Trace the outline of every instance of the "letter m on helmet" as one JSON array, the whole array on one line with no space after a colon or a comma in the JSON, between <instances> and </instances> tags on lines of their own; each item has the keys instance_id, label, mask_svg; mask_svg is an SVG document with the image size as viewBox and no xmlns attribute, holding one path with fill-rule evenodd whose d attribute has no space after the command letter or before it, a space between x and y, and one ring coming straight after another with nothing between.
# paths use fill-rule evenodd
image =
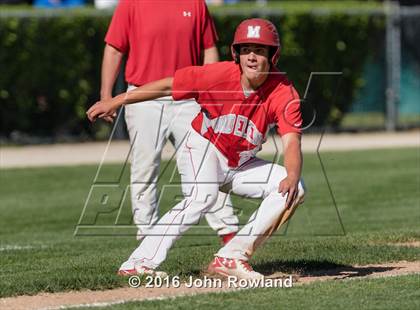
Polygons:
<instances>
[{"instance_id":1,"label":"letter m on helmet","mask_svg":"<svg viewBox=\"0 0 420 310\"><path fill-rule=\"evenodd\" d=\"M260 38L260 31L261 27L259 26L250 26L252 25L248 26L247 38Z\"/></svg>"}]
</instances>

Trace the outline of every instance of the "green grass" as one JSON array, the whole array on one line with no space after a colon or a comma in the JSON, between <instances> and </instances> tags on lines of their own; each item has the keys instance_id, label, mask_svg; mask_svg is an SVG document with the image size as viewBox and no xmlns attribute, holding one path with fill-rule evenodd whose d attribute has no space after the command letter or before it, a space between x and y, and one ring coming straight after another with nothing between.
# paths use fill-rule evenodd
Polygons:
<instances>
[{"instance_id":1,"label":"green grass","mask_svg":"<svg viewBox=\"0 0 420 310\"><path fill-rule=\"evenodd\" d=\"M314 310L337 309L418 309L420 305L419 275L413 275L389 278L365 280L356 280L336 282L326 282L290 288L258 289L239 291L227 293L216 293L187 297L178 297L173 299L127 303L118 305L113 305L112 309L120 310L139 309L241 309L310 309ZM102 307L97 309L108 309L112 307Z\"/></svg>"},{"instance_id":2,"label":"green grass","mask_svg":"<svg viewBox=\"0 0 420 310\"><path fill-rule=\"evenodd\" d=\"M252 263L257 270L267 274L276 271L309 272L316 269L350 265L405 260L419 260L420 248L391 246L389 242L401 242L420 239L420 191L420 149L407 149L322 153L321 156L337 206L336 210L316 154L305 154L304 177L308 188L306 202L297 212L287 227L282 229L256 253ZM96 173L96 166L79 166L23 169L1 169L0 177L0 297L25 294L34 294L41 291L52 292L69 290L114 288L127 285L125 280L119 278L114 274L121 262L125 260L137 244L133 236L112 236L111 233L121 234L121 229L102 230L103 236L72 236L78 221ZM198 275L219 247L219 240L206 224L191 229L186 236L178 241L161 268L173 275L187 276ZM96 225L112 225L115 221L119 201L128 179L128 171L120 165L107 165L100 171L99 180L104 184L121 184L113 189L95 188L83 222L89 224L94 218L94 208L102 212L97 218ZM259 202L234 198L234 204L243 224L257 206ZM162 213L174 204L174 192L179 194L179 189L169 189L162 199ZM119 224L128 226L130 222L130 206L127 200L123 205ZM173 168L172 162L162 175L161 184L167 184ZM99 204L105 192L110 196L106 205ZM86 234L94 230L85 230Z\"/></svg>"}]
</instances>

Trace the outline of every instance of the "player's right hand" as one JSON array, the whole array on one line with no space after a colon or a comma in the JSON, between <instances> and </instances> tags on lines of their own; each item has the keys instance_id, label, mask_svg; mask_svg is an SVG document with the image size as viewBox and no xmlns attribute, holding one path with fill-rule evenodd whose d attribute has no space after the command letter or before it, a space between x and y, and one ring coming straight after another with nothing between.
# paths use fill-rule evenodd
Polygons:
<instances>
[{"instance_id":1,"label":"player's right hand","mask_svg":"<svg viewBox=\"0 0 420 310\"><path fill-rule=\"evenodd\" d=\"M299 179L294 178L289 176L285 178L280 182L278 191L283 197L287 195L286 202L286 208L287 208L291 207L298 194L299 191L298 186Z\"/></svg>"},{"instance_id":2,"label":"player's right hand","mask_svg":"<svg viewBox=\"0 0 420 310\"><path fill-rule=\"evenodd\" d=\"M113 120L116 115L116 108L114 108L112 104L112 100L105 100L103 101L99 101L90 107L86 113L88 118L91 122L94 122L97 118L101 118L108 122L113 122Z\"/></svg>"}]
</instances>

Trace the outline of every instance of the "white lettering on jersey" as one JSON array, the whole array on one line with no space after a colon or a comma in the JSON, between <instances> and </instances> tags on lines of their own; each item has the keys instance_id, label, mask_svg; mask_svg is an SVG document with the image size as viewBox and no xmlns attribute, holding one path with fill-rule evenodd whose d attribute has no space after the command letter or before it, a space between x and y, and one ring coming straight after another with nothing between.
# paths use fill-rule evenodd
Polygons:
<instances>
[{"instance_id":1,"label":"white lettering on jersey","mask_svg":"<svg viewBox=\"0 0 420 310\"><path fill-rule=\"evenodd\" d=\"M234 133L234 135L241 137L244 137L246 128L247 128L248 118L242 115L238 115L236 121Z\"/></svg>"},{"instance_id":2,"label":"white lettering on jersey","mask_svg":"<svg viewBox=\"0 0 420 310\"><path fill-rule=\"evenodd\" d=\"M235 122L236 116L235 114L230 114L226 115L223 115L218 118L214 126L213 127L214 132L216 133L231 134L233 130Z\"/></svg>"},{"instance_id":3,"label":"white lettering on jersey","mask_svg":"<svg viewBox=\"0 0 420 310\"><path fill-rule=\"evenodd\" d=\"M189 11L183 11L183 16L186 17L188 16L189 17L193 16L191 15L193 14Z\"/></svg>"},{"instance_id":4,"label":"white lettering on jersey","mask_svg":"<svg viewBox=\"0 0 420 310\"><path fill-rule=\"evenodd\" d=\"M257 146L262 144L264 139L264 138L263 134L259 132L255 124L250 120L249 120L246 134L245 139L250 143Z\"/></svg>"},{"instance_id":5,"label":"white lettering on jersey","mask_svg":"<svg viewBox=\"0 0 420 310\"><path fill-rule=\"evenodd\" d=\"M254 26L256 27L250 26L248 26L248 29L247 38L260 38L260 28L262 27L258 26Z\"/></svg>"},{"instance_id":6,"label":"white lettering on jersey","mask_svg":"<svg viewBox=\"0 0 420 310\"><path fill-rule=\"evenodd\" d=\"M201 130L201 135L203 135L207 132L209 128L213 129L214 133L219 134L233 134L236 136L246 139L250 143L256 146L257 152L261 147L261 145L265 142L264 139L265 135L260 132L255 124L245 116L241 115L232 114L222 115L220 117L216 118L210 120L204 113L203 116L203 120Z\"/></svg>"}]
</instances>

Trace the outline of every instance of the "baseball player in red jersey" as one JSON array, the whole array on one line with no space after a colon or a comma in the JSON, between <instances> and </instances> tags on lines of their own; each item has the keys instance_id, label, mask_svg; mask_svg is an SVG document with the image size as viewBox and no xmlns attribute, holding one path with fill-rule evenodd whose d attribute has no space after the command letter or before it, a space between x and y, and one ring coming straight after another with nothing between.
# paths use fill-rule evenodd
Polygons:
<instances>
[{"instance_id":1,"label":"baseball player in red jersey","mask_svg":"<svg viewBox=\"0 0 420 310\"><path fill-rule=\"evenodd\" d=\"M216 200L220 188L245 197L263 198L262 203L234 238L218 251L208 269L210 273L244 279L262 278L261 274L253 270L248 261L257 247L269 237L292 214L294 209L303 199L304 190L301 181L302 156L300 143L302 122L299 97L291 83L275 67L280 54L280 45L277 30L271 22L263 19L250 19L242 22L236 30L232 50L235 62L222 62L199 67L188 67L177 71L174 77L156 81L110 100L96 103L87 113L90 120L107 117L121 105L169 94L177 99L194 98L200 104L201 112L192 122L192 128L185 142L180 159L189 162L188 173L182 176L182 183L193 184L191 194L164 215L129 258L120 268L119 274L158 274L155 270L164 260L174 241L192 225L197 223L202 213L209 209ZM284 167L255 157L265 139L271 125L276 125L281 136L284 150Z\"/></svg>"},{"instance_id":2,"label":"baseball player in red jersey","mask_svg":"<svg viewBox=\"0 0 420 310\"><path fill-rule=\"evenodd\" d=\"M112 99L112 88L119 69L122 57L127 56L125 78L129 85L128 90L155 80L174 75L176 69L218 61L218 55L216 45L217 36L213 21L203 0L193 0L173 1L163 0L155 1L120 0L114 14L105 39L106 44L102 68L101 100ZM168 96L145 102L133 104L125 108L125 117L131 145L131 202L135 223L138 227L137 239L141 239L158 219L157 196L157 183L162 150L169 137L177 150L181 146L193 118L199 113L200 109L193 98L174 101L172 97ZM226 241L238 230L238 219L233 213L230 198L221 192L213 209L205 215L210 226ZM180 161L177 167L181 174L184 168Z\"/></svg>"}]
</instances>

